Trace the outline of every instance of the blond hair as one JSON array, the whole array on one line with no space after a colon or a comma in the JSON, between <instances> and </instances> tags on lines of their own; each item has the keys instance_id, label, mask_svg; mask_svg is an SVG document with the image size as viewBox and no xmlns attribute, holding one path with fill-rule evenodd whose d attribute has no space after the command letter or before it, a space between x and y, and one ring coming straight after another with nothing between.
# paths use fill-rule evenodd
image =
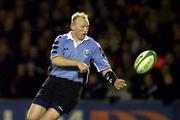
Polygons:
<instances>
[{"instance_id":1,"label":"blond hair","mask_svg":"<svg viewBox=\"0 0 180 120\"><path fill-rule=\"evenodd\" d=\"M73 24L78 17L82 17L83 18L89 22L88 17L88 15L83 12L78 12L74 13L71 17L71 24Z\"/></svg>"}]
</instances>

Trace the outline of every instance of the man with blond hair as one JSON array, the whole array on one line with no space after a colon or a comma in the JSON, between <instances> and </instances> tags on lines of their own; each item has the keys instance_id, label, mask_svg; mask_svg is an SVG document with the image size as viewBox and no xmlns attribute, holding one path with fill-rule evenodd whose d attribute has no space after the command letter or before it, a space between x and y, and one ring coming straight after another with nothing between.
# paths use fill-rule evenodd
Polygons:
<instances>
[{"instance_id":1,"label":"man with blond hair","mask_svg":"<svg viewBox=\"0 0 180 120\"><path fill-rule=\"evenodd\" d=\"M92 60L97 69L97 71L102 73L103 77L111 83L118 90L126 86L126 82L122 79L118 79L115 74L112 70L110 65L100 45L92 38L87 35L89 28L89 24L88 15L83 12L77 12L72 15L71 20L71 26L70 24L71 31L63 35L57 36L52 46L50 57L51 63L52 63L49 75L41 87L39 91L33 101L27 115L27 120L56 120L64 113L69 113L75 106L77 104L81 94L83 85L87 83L88 79L90 62Z\"/></svg>"}]
</instances>

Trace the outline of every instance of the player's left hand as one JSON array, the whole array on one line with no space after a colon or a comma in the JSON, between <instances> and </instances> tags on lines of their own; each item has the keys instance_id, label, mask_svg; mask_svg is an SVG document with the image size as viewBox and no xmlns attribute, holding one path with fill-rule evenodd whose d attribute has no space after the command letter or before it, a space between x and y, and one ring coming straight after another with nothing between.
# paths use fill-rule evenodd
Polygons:
<instances>
[{"instance_id":1,"label":"player's left hand","mask_svg":"<svg viewBox=\"0 0 180 120\"><path fill-rule=\"evenodd\" d=\"M121 79L117 79L114 84L114 87L119 90L127 86L126 82L124 81L126 80Z\"/></svg>"}]
</instances>

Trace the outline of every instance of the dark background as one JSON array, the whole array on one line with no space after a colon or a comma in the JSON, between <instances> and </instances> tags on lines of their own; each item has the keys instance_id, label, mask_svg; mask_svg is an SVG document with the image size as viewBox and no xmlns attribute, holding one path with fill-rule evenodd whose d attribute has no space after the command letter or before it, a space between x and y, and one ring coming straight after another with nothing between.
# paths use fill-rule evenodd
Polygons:
<instances>
[{"instance_id":1,"label":"dark background","mask_svg":"<svg viewBox=\"0 0 180 120\"><path fill-rule=\"evenodd\" d=\"M101 44L107 57L113 69L119 78L123 78L128 82L128 87L120 91L117 91L106 82L103 80L101 75L97 72L92 64L89 83L85 87L82 97L83 100L107 100L112 103L120 101L142 100L151 101L159 101L165 104L169 104L179 99L179 82L180 77L178 68L180 68L180 25L179 23L180 15L178 7L180 1L172 0L98 0L94 1L90 0L38 0L1 0L0 3L0 99L9 98L9 99L32 98L34 97L40 86L47 76L48 71L47 69L50 64L49 55L52 43L57 35L67 33L69 30L71 15L77 11L86 13L89 15L90 25L89 35ZM138 54L147 49L155 50L158 56L157 63L153 69L147 73L142 75L137 75L133 69L134 61Z\"/></svg>"}]
</instances>

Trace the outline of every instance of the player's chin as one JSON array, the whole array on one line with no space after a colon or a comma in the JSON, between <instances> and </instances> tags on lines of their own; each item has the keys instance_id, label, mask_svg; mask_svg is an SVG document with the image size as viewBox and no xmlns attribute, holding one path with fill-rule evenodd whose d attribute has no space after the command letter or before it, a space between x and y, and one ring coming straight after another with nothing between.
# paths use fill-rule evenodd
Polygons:
<instances>
[{"instance_id":1,"label":"player's chin","mask_svg":"<svg viewBox=\"0 0 180 120\"><path fill-rule=\"evenodd\" d=\"M86 37L83 35L81 37L80 35L80 40L82 40Z\"/></svg>"}]
</instances>

